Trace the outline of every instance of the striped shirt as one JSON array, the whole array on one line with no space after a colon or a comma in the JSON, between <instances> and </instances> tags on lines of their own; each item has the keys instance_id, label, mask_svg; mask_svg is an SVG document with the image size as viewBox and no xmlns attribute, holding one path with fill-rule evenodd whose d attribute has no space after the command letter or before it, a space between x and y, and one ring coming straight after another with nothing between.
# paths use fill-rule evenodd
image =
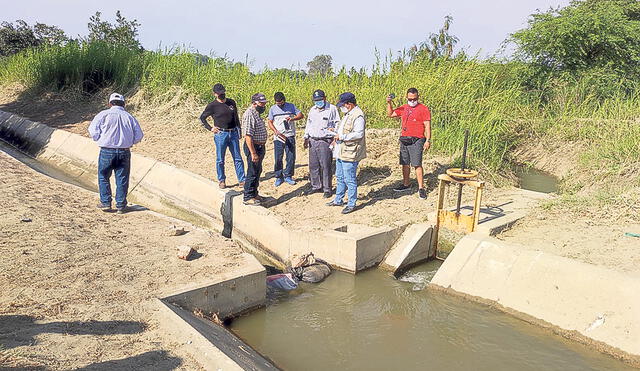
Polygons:
<instances>
[{"instance_id":1,"label":"striped shirt","mask_svg":"<svg viewBox=\"0 0 640 371\"><path fill-rule=\"evenodd\" d=\"M260 116L260 115L255 108L256 107L250 106L244 113L242 117L242 126L243 136L251 136L254 142L262 144L266 143L268 137L266 128L264 120Z\"/></svg>"}]
</instances>

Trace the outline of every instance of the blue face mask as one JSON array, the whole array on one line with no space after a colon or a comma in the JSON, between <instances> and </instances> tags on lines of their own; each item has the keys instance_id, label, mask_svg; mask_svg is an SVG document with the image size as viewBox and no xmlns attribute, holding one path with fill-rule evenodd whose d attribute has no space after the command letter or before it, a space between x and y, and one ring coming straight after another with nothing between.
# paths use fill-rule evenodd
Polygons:
<instances>
[{"instance_id":1,"label":"blue face mask","mask_svg":"<svg viewBox=\"0 0 640 371\"><path fill-rule=\"evenodd\" d=\"M321 101L314 101L315 106L319 108L324 108L325 104L325 101L323 100L319 100Z\"/></svg>"}]
</instances>

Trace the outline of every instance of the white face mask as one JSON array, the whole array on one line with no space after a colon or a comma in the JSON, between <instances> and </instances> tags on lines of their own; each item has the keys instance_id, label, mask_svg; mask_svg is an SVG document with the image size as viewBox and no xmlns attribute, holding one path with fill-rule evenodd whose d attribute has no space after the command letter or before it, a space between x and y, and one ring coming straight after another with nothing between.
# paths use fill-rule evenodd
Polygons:
<instances>
[{"instance_id":1,"label":"white face mask","mask_svg":"<svg viewBox=\"0 0 640 371\"><path fill-rule=\"evenodd\" d=\"M418 102L417 100L415 101L407 101L407 103L410 107L414 107L417 106Z\"/></svg>"},{"instance_id":2,"label":"white face mask","mask_svg":"<svg viewBox=\"0 0 640 371\"><path fill-rule=\"evenodd\" d=\"M343 107L340 107L341 112L346 113L349 111L346 107L342 106Z\"/></svg>"}]
</instances>

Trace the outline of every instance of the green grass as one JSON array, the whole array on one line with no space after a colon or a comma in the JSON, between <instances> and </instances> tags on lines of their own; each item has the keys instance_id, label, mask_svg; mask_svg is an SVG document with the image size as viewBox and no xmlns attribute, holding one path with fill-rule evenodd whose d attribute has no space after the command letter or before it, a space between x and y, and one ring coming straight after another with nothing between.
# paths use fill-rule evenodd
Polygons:
<instances>
[{"instance_id":1,"label":"green grass","mask_svg":"<svg viewBox=\"0 0 640 371\"><path fill-rule=\"evenodd\" d=\"M622 81L619 86L607 87L614 93L605 98L593 92L593 79L550 80L545 96L522 88L522 63L458 59L434 60L419 58L410 62L402 60L375 66L372 73L342 71L331 76L300 77L278 70L267 70L253 74L245 65L218 58L205 63L195 55L179 49L166 52L138 52L101 43L81 44L71 43L63 47L52 47L30 50L0 61L0 84L18 82L32 89L77 89L90 93L107 86L126 92L141 88L151 97L160 97L178 89L199 100L203 105L212 99L210 90L213 84L220 82L227 86L228 96L236 100L241 107L248 105L250 95L259 91L270 97L277 91L283 91L288 99L304 111L310 108L312 91L319 88L326 91L331 101L335 101L341 92L350 91L356 94L359 104L367 115L369 127L397 127L397 121L386 117L385 97L392 92L401 98L408 87L417 87L421 92L422 100L432 109L433 151L449 155L459 155L465 129L471 132L470 144L471 164L483 170L494 173L507 169L512 165L511 153L523 137L549 135L564 141L580 141L594 143L582 156L580 165L587 169L600 169L606 165L610 174L636 170L640 129L636 120L640 115L640 89L629 92L629 81Z\"/></svg>"}]
</instances>

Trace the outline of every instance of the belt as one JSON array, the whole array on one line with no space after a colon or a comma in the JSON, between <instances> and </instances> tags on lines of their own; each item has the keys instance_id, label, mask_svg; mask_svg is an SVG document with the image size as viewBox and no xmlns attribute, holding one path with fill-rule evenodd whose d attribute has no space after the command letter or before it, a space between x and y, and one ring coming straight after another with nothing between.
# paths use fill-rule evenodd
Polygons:
<instances>
[{"instance_id":1,"label":"belt","mask_svg":"<svg viewBox=\"0 0 640 371\"><path fill-rule=\"evenodd\" d=\"M326 141L333 140L333 137L320 137L322 138L315 137L311 137L309 138L315 140Z\"/></svg>"},{"instance_id":2,"label":"belt","mask_svg":"<svg viewBox=\"0 0 640 371\"><path fill-rule=\"evenodd\" d=\"M105 147L101 147L99 148L107 150L122 151L130 151L130 148L115 148Z\"/></svg>"},{"instance_id":3,"label":"belt","mask_svg":"<svg viewBox=\"0 0 640 371\"><path fill-rule=\"evenodd\" d=\"M238 129L236 128L227 129L216 127L219 131L230 132L235 131Z\"/></svg>"}]
</instances>

